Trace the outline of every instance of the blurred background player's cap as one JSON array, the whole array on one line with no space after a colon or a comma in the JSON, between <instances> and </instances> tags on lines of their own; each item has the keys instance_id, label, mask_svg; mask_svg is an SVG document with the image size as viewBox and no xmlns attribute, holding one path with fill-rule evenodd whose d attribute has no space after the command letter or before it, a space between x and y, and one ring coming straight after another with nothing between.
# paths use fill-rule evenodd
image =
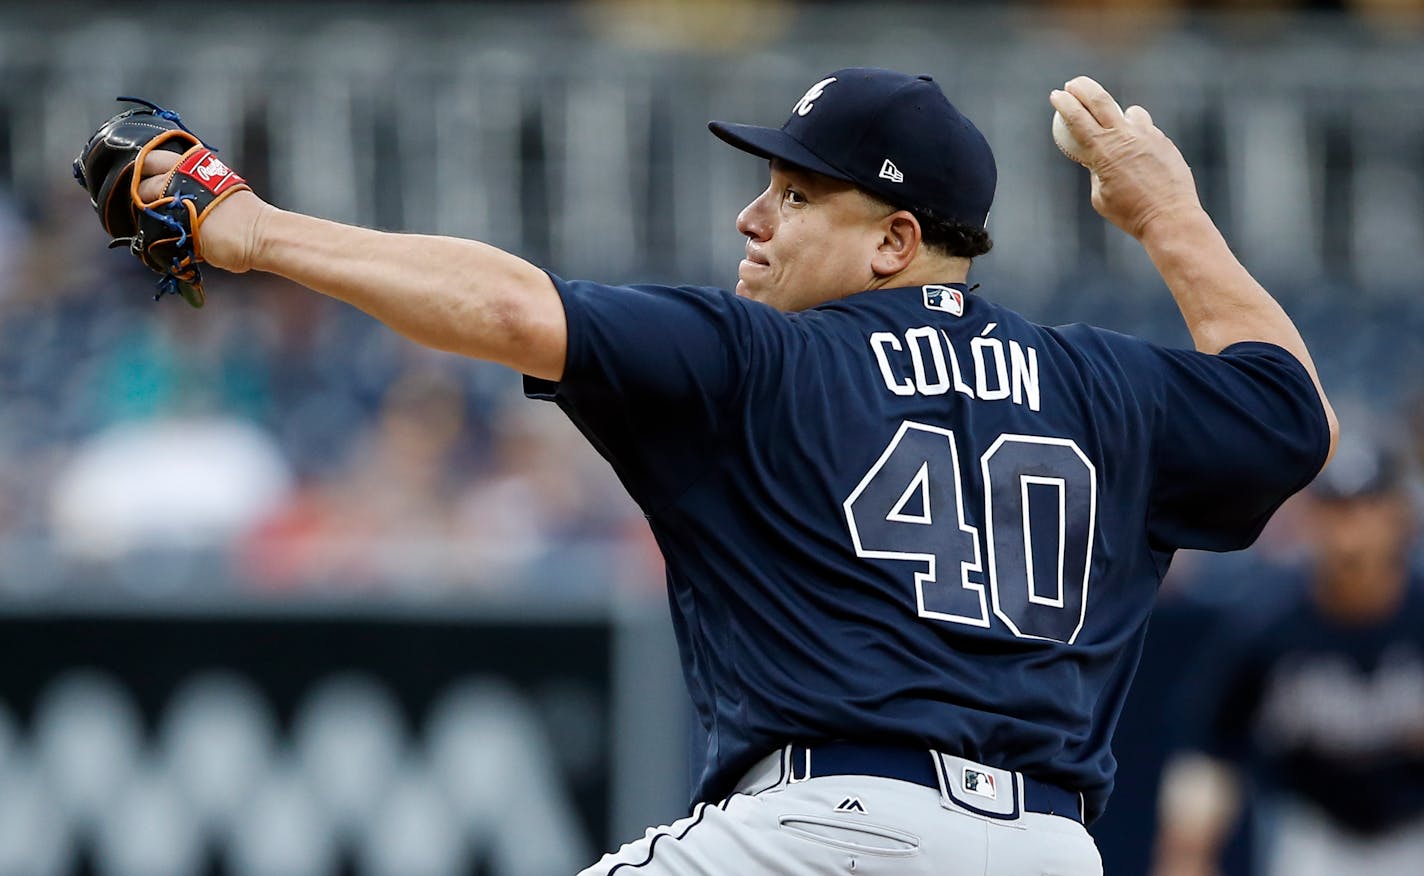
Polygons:
<instances>
[{"instance_id":1,"label":"blurred background player's cap","mask_svg":"<svg viewBox=\"0 0 1424 876\"><path fill-rule=\"evenodd\" d=\"M779 129L717 121L709 123L710 130L723 141L759 157L780 159L797 166L852 183L898 207L926 212L933 217L979 227L986 225L998 176L992 152L981 132L951 104L929 75L914 76L876 68L845 68L817 81L794 105L788 121Z\"/></svg>"},{"instance_id":2,"label":"blurred background player's cap","mask_svg":"<svg viewBox=\"0 0 1424 876\"><path fill-rule=\"evenodd\" d=\"M1407 464L1404 452L1378 436L1364 431L1348 431L1342 433L1335 456L1310 485L1309 492L1315 497L1329 501L1340 501L1375 497L1398 491L1406 486Z\"/></svg>"}]
</instances>

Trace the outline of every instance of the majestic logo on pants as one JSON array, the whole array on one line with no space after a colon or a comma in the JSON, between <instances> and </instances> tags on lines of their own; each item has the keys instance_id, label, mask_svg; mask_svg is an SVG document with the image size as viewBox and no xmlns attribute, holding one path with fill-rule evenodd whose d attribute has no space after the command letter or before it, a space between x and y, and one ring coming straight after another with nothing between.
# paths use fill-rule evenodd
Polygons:
<instances>
[{"instance_id":1,"label":"majestic logo on pants","mask_svg":"<svg viewBox=\"0 0 1424 876\"><path fill-rule=\"evenodd\" d=\"M835 811L842 812L853 812L862 814L866 814L866 809L858 797L846 797L835 809Z\"/></svg>"},{"instance_id":2,"label":"majestic logo on pants","mask_svg":"<svg viewBox=\"0 0 1424 876\"><path fill-rule=\"evenodd\" d=\"M990 799L996 799L997 793L993 775L965 766L963 776L963 785L965 792Z\"/></svg>"}]
</instances>

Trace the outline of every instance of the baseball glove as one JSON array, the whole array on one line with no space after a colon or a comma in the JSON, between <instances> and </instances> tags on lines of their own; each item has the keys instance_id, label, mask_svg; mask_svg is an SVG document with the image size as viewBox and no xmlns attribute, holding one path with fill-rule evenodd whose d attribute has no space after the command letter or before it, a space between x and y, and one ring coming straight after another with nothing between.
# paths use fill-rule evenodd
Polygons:
<instances>
[{"instance_id":1,"label":"baseball glove","mask_svg":"<svg viewBox=\"0 0 1424 876\"><path fill-rule=\"evenodd\" d=\"M150 269L161 275L155 300L165 294L180 294L194 307L203 307L205 296L200 268L202 260L201 225L214 206L233 193L251 188L218 158L215 151L192 133L175 113L138 98L120 96L119 100L141 105L109 118L91 137L73 164L74 177L89 194L104 230L113 238L109 247L125 246ZM160 198L145 203L138 193L146 158L156 149L179 153L181 161L167 176Z\"/></svg>"}]
</instances>

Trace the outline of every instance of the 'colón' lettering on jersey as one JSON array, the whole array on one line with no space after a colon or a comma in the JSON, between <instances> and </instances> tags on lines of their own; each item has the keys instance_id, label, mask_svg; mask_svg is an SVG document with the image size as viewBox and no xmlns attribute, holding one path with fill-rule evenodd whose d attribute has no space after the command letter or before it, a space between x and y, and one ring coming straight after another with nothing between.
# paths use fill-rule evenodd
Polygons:
<instances>
[{"instance_id":1,"label":"'col\u00f3n' lettering on jersey","mask_svg":"<svg viewBox=\"0 0 1424 876\"><path fill-rule=\"evenodd\" d=\"M972 399L987 401L1008 400L1036 412L1040 410L1041 400L1037 349L1016 340L1004 341L991 335L998 324L990 322L980 334L969 342L967 356L957 349L948 332L931 326L910 328L902 333L878 331L869 335L869 345L887 390L897 395L940 395L953 391Z\"/></svg>"}]
</instances>

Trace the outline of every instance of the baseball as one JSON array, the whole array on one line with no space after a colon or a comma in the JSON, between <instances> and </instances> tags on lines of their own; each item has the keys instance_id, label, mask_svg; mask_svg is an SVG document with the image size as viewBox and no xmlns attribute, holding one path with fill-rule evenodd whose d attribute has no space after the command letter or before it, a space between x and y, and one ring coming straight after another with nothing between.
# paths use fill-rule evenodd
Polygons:
<instances>
[{"instance_id":1,"label":"baseball","mask_svg":"<svg viewBox=\"0 0 1424 876\"><path fill-rule=\"evenodd\" d=\"M1086 167L1087 163L1082 156L1083 147L1070 131L1062 114L1055 110L1052 120L1052 137L1054 142L1063 154L1074 161Z\"/></svg>"},{"instance_id":2,"label":"baseball","mask_svg":"<svg viewBox=\"0 0 1424 876\"><path fill-rule=\"evenodd\" d=\"M1055 110L1051 127L1053 140L1060 150L1069 158L1083 166L1089 166L1084 156L1084 148L1071 132L1062 114ZM1122 107L1115 102L1119 114L1123 113Z\"/></svg>"}]
</instances>

